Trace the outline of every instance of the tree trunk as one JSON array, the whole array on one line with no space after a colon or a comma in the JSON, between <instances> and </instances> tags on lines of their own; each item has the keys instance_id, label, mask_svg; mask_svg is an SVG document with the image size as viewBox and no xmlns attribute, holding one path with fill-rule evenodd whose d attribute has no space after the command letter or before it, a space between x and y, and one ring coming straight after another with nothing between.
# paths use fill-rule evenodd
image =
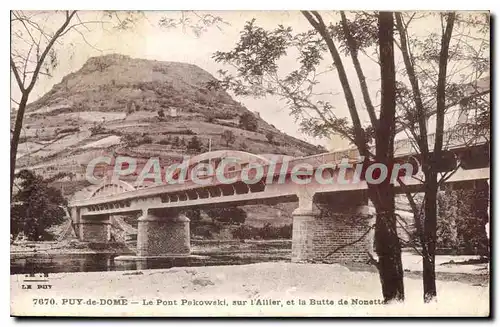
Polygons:
<instances>
[{"instance_id":1,"label":"tree trunk","mask_svg":"<svg viewBox=\"0 0 500 327\"><path fill-rule=\"evenodd\" d=\"M378 267L383 296L386 303L393 301L404 301L405 297L404 292L403 270L401 256L401 248L396 226L396 218L394 214L395 205L394 196L394 190L391 184L387 185L382 185L373 188L371 200L376 206L377 212L375 230L375 250L379 258Z\"/></svg>"},{"instance_id":2,"label":"tree trunk","mask_svg":"<svg viewBox=\"0 0 500 327\"><path fill-rule=\"evenodd\" d=\"M380 260L378 266L385 303L395 300L404 301L403 271L401 260L401 250L396 230L396 222L394 214L394 192L393 187L388 178L380 185L369 184L369 196L375 206L377 212L375 232L375 240L376 250ZM392 163L395 126L395 75L393 37L393 13L380 13L379 26L381 57L382 103L380 117L380 123L373 127L377 130L376 152L376 160L381 163L388 164ZM332 57L335 66L343 89L346 102L353 124L354 142L364 160L365 166L371 160L366 141L365 132L359 117L354 97L340 55L320 14L315 11L302 11L303 14L310 23L320 34L324 40Z\"/></svg>"},{"instance_id":3,"label":"tree trunk","mask_svg":"<svg viewBox=\"0 0 500 327\"><path fill-rule=\"evenodd\" d=\"M372 199L377 210L375 233L375 249L379 258L378 267L382 286L382 290L385 302L404 300L404 289L403 270L401 256L401 248L397 231L395 211L395 198L394 187L389 178L391 170L394 164L394 145L396 96L393 29L393 12L379 12L379 37L381 84L381 103L380 116L376 132L376 151L375 158L378 163L382 163L386 168L388 173L386 178L378 185L374 184L370 186Z\"/></svg>"},{"instance_id":4,"label":"tree trunk","mask_svg":"<svg viewBox=\"0 0 500 327\"><path fill-rule=\"evenodd\" d=\"M452 35L456 14L452 12L447 14L447 22L445 30L441 40L441 47L439 61L439 68L436 92L436 121L435 144L433 150L432 158L425 169L425 202L424 213L425 217L424 228L424 244L427 254L423 259L423 270L424 302L428 303L434 300L437 295L435 277L435 256L436 240L437 218L437 197L438 187L437 174L439 161L442 160L442 151L444 132L444 126L446 103L446 83L449 45ZM427 137L425 135L421 135L422 139Z\"/></svg>"},{"instance_id":5,"label":"tree trunk","mask_svg":"<svg viewBox=\"0 0 500 327\"><path fill-rule=\"evenodd\" d=\"M425 187L424 208L424 238L422 246L423 254L423 285L424 291L423 295L425 304L434 301L437 295L435 276L435 253L437 237L436 231L437 229L437 195L438 189L437 174L429 171L425 173L425 179L426 183Z\"/></svg>"},{"instance_id":6,"label":"tree trunk","mask_svg":"<svg viewBox=\"0 0 500 327\"><path fill-rule=\"evenodd\" d=\"M10 196L12 200L12 198L15 175L16 162L17 152L20 136L21 131L23 123L24 115L28 98L27 92L23 92L18 108L14 129L11 140L10 159Z\"/></svg>"}]
</instances>

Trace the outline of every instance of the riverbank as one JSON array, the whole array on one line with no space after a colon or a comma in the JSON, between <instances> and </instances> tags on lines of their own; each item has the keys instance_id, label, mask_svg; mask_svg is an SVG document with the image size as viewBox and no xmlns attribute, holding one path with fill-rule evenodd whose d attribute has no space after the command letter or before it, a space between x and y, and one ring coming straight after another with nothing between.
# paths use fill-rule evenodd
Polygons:
<instances>
[{"instance_id":1,"label":"riverbank","mask_svg":"<svg viewBox=\"0 0 500 327\"><path fill-rule=\"evenodd\" d=\"M99 244L97 243L86 243L73 240L58 242L54 241L36 242L16 242L10 246L11 259L41 256L64 255L73 254L77 255L86 254L103 254L134 255L136 246L135 242L130 244L116 243ZM255 254L264 255L275 256L279 259L283 259L289 258L291 251L291 240L252 240L248 241L230 240L191 240L191 253L197 255L215 255L226 254L251 255Z\"/></svg>"},{"instance_id":2,"label":"riverbank","mask_svg":"<svg viewBox=\"0 0 500 327\"><path fill-rule=\"evenodd\" d=\"M133 251L123 243L110 243L106 244L90 243L85 243L74 240L66 240L68 241L38 242L16 242L10 245L10 249L11 259L30 257L37 256L42 256L77 254L133 254Z\"/></svg>"},{"instance_id":3,"label":"riverbank","mask_svg":"<svg viewBox=\"0 0 500 327\"><path fill-rule=\"evenodd\" d=\"M191 243L191 255L196 256L203 256L222 259L217 261L226 261L230 264L276 261L291 261L291 240L248 240L244 241L234 240L198 240L194 239ZM122 255L131 256L135 255L135 244L131 243L127 245L122 243L92 244L75 241L66 241L62 242L27 242L11 245L11 260L44 258L48 259L71 255L77 256L102 254L108 257L115 255ZM488 279L489 263L480 261L478 256L464 255L436 255L436 271L438 279L459 281L473 283L483 283ZM418 277L422 270L422 257L413 251L404 250L402 254L403 266L408 275ZM350 264L350 269L365 271L375 271L375 266L364 264ZM218 265L222 262L207 262L207 265L212 264ZM153 268L165 268L161 266L153 266Z\"/></svg>"},{"instance_id":4,"label":"riverbank","mask_svg":"<svg viewBox=\"0 0 500 327\"><path fill-rule=\"evenodd\" d=\"M378 273L366 271L353 271L341 265L313 264L298 264L283 262L274 262L232 266L182 267L154 270L49 274L50 289L23 289L24 275L11 275L11 311L13 315L31 314L38 315L121 316L125 315L140 316L197 316L201 315L220 316L259 315L300 316L382 316L387 315L410 316L487 316L489 311L489 285L473 285L452 281L437 281L439 303L422 304L422 289L421 280L405 277L405 289L407 301L403 304L380 305L381 294ZM34 305L35 299L54 299L54 305ZM100 305L102 299L120 300L113 305ZM81 299L80 305L71 305L63 299ZM192 301L190 306L181 300Z\"/></svg>"}]
</instances>

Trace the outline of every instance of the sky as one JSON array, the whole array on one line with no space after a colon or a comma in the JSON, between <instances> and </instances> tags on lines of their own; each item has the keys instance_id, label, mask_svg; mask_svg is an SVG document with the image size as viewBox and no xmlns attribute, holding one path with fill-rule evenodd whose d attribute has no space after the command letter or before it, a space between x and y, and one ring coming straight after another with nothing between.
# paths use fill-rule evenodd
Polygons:
<instances>
[{"instance_id":1,"label":"sky","mask_svg":"<svg viewBox=\"0 0 500 327\"><path fill-rule=\"evenodd\" d=\"M223 19L228 24L219 24L219 28L213 26L209 28L198 37L188 29L180 27L167 29L160 27L158 23L163 17L178 19L182 17L180 12L164 12L146 11L143 19L138 19L131 29L122 32L111 27L116 21L108 24L94 23L86 24L87 29L78 26L78 31L70 31L56 46L58 50L58 65L50 77L42 76L33 91L30 101L33 101L47 92L66 75L81 68L90 57L113 53L128 55L135 58L192 63L218 77L217 70L229 68L212 60L213 52L231 50L238 40L240 32L247 21L256 18L256 24L264 28L272 29L279 25L292 26L295 32L302 32L312 28L299 11L233 11L211 12ZM299 131L298 123L295 122L284 102L274 96L261 99L232 96L238 101L242 102L249 110L258 112L263 119L285 133L303 139L312 143L324 145L331 150L347 148L349 143L336 136L331 140L312 138ZM337 117L349 117L341 86L336 71L323 75L317 92L331 92L320 99L328 101L334 106ZM380 100L379 85L379 67L368 57L361 55L360 59L373 101L376 107ZM365 110L354 69L349 58L344 58L344 64L359 108L362 121L368 122L368 116ZM292 54L280 61L280 72L285 73L297 67L296 59ZM82 21L103 21L102 12L80 12L79 17ZM437 26L425 21L417 23L417 30L423 35L436 31ZM325 21L338 21L338 12L322 12ZM54 29L61 22L56 19L52 19L44 23ZM193 21L204 12L183 14ZM332 63L327 55L323 68ZM402 64L400 59L396 58L397 65ZM14 88L12 97L16 97Z\"/></svg>"}]
</instances>

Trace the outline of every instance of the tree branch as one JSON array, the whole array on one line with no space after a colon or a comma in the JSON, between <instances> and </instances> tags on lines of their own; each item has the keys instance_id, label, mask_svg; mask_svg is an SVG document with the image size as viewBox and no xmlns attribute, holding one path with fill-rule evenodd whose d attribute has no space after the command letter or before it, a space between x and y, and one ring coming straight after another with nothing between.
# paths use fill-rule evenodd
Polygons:
<instances>
[{"instance_id":1,"label":"tree branch","mask_svg":"<svg viewBox=\"0 0 500 327\"><path fill-rule=\"evenodd\" d=\"M363 97L370 119L372 125L374 129L377 129L378 121L376 116L375 109L371 100L363 71L360 63L358 57L358 53L355 42L349 29L347 19L344 11L341 11L342 25L351 57L354 66L356 71Z\"/></svg>"},{"instance_id":2,"label":"tree branch","mask_svg":"<svg viewBox=\"0 0 500 327\"><path fill-rule=\"evenodd\" d=\"M453 30L454 23L456 15L453 11L447 14L447 22L445 31L442 37L439 64L439 69L437 87L436 102L436 133L434 149L434 158L433 163L440 159L442 150L444 129L444 120L446 105L446 83L448 59L449 55L448 51Z\"/></svg>"},{"instance_id":3,"label":"tree branch","mask_svg":"<svg viewBox=\"0 0 500 327\"><path fill-rule=\"evenodd\" d=\"M13 72L19 88L22 93L26 92L25 91L24 86L20 77L16 66L12 57L11 55L10 60L10 64L12 72Z\"/></svg>"}]
</instances>

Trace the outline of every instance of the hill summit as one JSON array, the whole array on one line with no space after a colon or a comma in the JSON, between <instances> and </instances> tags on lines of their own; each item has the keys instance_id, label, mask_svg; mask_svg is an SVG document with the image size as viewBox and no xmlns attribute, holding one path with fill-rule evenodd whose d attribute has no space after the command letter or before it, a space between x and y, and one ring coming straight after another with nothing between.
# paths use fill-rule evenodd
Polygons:
<instances>
[{"instance_id":1,"label":"hill summit","mask_svg":"<svg viewBox=\"0 0 500 327\"><path fill-rule=\"evenodd\" d=\"M33 169L46 175L62 172L81 172L87 162L103 152L145 158L158 155L163 161L176 161L184 155L193 155L210 150L232 149L261 154L279 154L297 157L319 153L324 149L284 134L236 101L226 91L209 88L206 83L216 80L211 74L192 64L139 59L117 54L90 58L79 70L67 75L46 94L28 106L18 156L18 167Z\"/></svg>"}]
</instances>

